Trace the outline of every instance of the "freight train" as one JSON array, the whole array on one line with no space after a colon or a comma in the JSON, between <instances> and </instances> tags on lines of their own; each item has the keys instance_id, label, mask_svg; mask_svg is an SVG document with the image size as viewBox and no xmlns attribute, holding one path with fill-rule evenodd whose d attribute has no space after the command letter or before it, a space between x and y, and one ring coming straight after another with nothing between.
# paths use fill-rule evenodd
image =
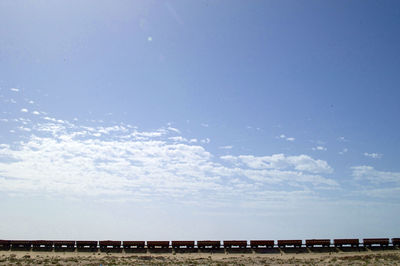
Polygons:
<instances>
[{"instance_id":1,"label":"freight train","mask_svg":"<svg viewBox=\"0 0 400 266\"><path fill-rule=\"evenodd\" d=\"M105 240L101 241L65 240L0 240L0 250L39 250L57 250L61 249L68 250L97 250L122 249L126 250L135 249L167 249L171 248L176 249L193 249L197 247L199 249L221 249L219 248L232 249L236 248L239 249L250 248L254 249L263 248L299 248L304 247L308 248L321 247L335 247L339 248L346 247L374 247L372 246L385 247L391 246L396 247L400 247L400 238L364 238L362 242L358 239L327 239L306 239L304 243L302 240L250 240L250 243L246 240L226 240L222 241L209 240L191 241L121 241Z\"/></svg>"}]
</instances>

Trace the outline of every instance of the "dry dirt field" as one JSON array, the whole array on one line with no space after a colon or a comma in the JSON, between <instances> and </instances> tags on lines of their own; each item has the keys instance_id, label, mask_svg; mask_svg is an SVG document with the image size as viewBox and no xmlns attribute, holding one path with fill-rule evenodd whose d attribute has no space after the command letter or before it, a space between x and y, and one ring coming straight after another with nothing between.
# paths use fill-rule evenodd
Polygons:
<instances>
[{"instance_id":1,"label":"dry dirt field","mask_svg":"<svg viewBox=\"0 0 400 266\"><path fill-rule=\"evenodd\" d=\"M149 253L138 254L87 252L49 252L15 251L0 251L0 265L400 265L400 250L397 249L393 250L387 250L339 252L303 253L278 253L274 254L256 253L235 254L217 253Z\"/></svg>"}]
</instances>

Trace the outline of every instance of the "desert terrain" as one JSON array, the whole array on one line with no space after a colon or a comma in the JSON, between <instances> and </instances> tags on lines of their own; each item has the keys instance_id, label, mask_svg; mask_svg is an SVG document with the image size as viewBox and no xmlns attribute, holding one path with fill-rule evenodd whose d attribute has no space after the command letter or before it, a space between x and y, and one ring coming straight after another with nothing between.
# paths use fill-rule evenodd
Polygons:
<instances>
[{"instance_id":1,"label":"desert terrain","mask_svg":"<svg viewBox=\"0 0 400 266\"><path fill-rule=\"evenodd\" d=\"M374 249L357 249L342 250L334 249L322 251L298 250L281 250L277 249L273 252L253 251L237 252L239 251L195 252L155 251L151 252L147 251L141 253L109 252L58 252L52 251L48 252L38 251L0 251L0 265L400 265L400 250L397 248L384 249L380 248Z\"/></svg>"}]
</instances>

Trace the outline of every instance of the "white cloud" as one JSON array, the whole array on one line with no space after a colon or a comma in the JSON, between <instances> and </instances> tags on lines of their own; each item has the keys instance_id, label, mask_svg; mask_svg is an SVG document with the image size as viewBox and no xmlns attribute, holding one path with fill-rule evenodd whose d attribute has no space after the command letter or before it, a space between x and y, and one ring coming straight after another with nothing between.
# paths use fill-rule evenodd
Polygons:
<instances>
[{"instance_id":1,"label":"white cloud","mask_svg":"<svg viewBox=\"0 0 400 266\"><path fill-rule=\"evenodd\" d=\"M188 139L181 136L171 136L172 132L164 128L153 131L140 131L136 128L122 125L89 127L50 117L46 117L36 124L23 118L17 120L17 123L29 122L32 127L21 126L19 130L26 130L31 135L15 145L0 145L0 157L8 160L0 160L0 191L5 193L75 197L102 197L119 200L148 201L167 198L174 201L186 203L188 198L204 198L202 202L195 204L230 204L239 198L244 201L257 199L261 206L275 194L291 192L298 193L315 194L318 189L330 189L338 186L337 181L323 176L333 171L326 161L315 159L307 155L289 156L278 154L267 156L241 155L237 156L225 156L218 160L202 146L197 144L197 139ZM209 143L211 139L205 138L200 143Z\"/></svg>"},{"instance_id":2,"label":"white cloud","mask_svg":"<svg viewBox=\"0 0 400 266\"><path fill-rule=\"evenodd\" d=\"M278 138L287 140L288 141L293 141L296 139L293 137L287 137L285 134L281 134Z\"/></svg>"},{"instance_id":3,"label":"white cloud","mask_svg":"<svg viewBox=\"0 0 400 266\"><path fill-rule=\"evenodd\" d=\"M177 133L180 134L180 131L177 129L170 126L167 128L169 130Z\"/></svg>"},{"instance_id":4,"label":"white cloud","mask_svg":"<svg viewBox=\"0 0 400 266\"><path fill-rule=\"evenodd\" d=\"M349 149L345 148L343 150L338 153L341 155L342 155L348 152L348 150Z\"/></svg>"},{"instance_id":5,"label":"white cloud","mask_svg":"<svg viewBox=\"0 0 400 266\"><path fill-rule=\"evenodd\" d=\"M313 147L312 150L317 151L325 151L328 149L326 147L322 146L315 146L317 147Z\"/></svg>"},{"instance_id":6,"label":"white cloud","mask_svg":"<svg viewBox=\"0 0 400 266\"><path fill-rule=\"evenodd\" d=\"M374 158L372 159L377 159L382 158L383 154L375 153L369 153L365 152L363 155L367 157Z\"/></svg>"},{"instance_id":7,"label":"white cloud","mask_svg":"<svg viewBox=\"0 0 400 266\"><path fill-rule=\"evenodd\" d=\"M234 147L231 145L225 145L227 146L222 146L218 147L221 149L225 149L228 150L226 149L231 149Z\"/></svg>"},{"instance_id":8,"label":"white cloud","mask_svg":"<svg viewBox=\"0 0 400 266\"><path fill-rule=\"evenodd\" d=\"M210 143L212 141L208 138L204 138L206 139L202 139L201 142L201 143L205 143L206 144Z\"/></svg>"},{"instance_id":9,"label":"white cloud","mask_svg":"<svg viewBox=\"0 0 400 266\"><path fill-rule=\"evenodd\" d=\"M348 141L345 137L341 136L342 137L338 137L338 141L341 142L347 142Z\"/></svg>"},{"instance_id":10,"label":"white cloud","mask_svg":"<svg viewBox=\"0 0 400 266\"><path fill-rule=\"evenodd\" d=\"M271 156L264 156L258 157L251 155L229 156L222 156L221 159L228 161L237 165L238 166L243 165L250 168L255 169L275 169L279 170L292 169L299 171L303 171L313 173L332 173L333 170L326 161L314 159L307 155L290 156L286 156L283 154L275 154Z\"/></svg>"},{"instance_id":11,"label":"white cloud","mask_svg":"<svg viewBox=\"0 0 400 266\"><path fill-rule=\"evenodd\" d=\"M36 111L33 111L32 114L36 115L40 115L40 112Z\"/></svg>"},{"instance_id":12,"label":"white cloud","mask_svg":"<svg viewBox=\"0 0 400 266\"><path fill-rule=\"evenodd\" d=\"M375 170L373 166L368 166L362 165L364 166L356 166L352 167L352 176L356 179L354 180L363 181L368 181L374 184L393 183L395 183L400 184L400 172L395 172L381 171Z\"/></svg>"},{"instance_id":13,"label":"white cloud","mask_svg":"<svg viewBox=\"0 0 400 266\"><path fill-rule=\"evenodd\" d=\"M201 123L201 126L204 127L208 127L210 126L206 123Z\"/></svg>"},{"instance_id":14,"label":"white cloud","mask_svg":"<svg viewBox=\"0 0 400 266\"><path fill-rule=\"evenodd\" d=\"M34 101L30 100L29 103L30 104L34 104Z\"/></svg>"},{"instance_id":15,"label":"white cloud","mask_svg":"<svg viewBox=\"0 0 400 266\"><path fill-rule=\"evenodd\" d=\"M25 108L24 108L19 111L23 112L27 112L29 111Z\"/></svg>"},{"instance_id":16,"label":"white cloud","mask_svg":"<svg viewBox=\"0 0 400 266\"><path fill-rule=\"evenodd\" d=\"M11 88L10 90L14 92L19 92L19 89L17 88Z\"/></svg>"}]
</instances>

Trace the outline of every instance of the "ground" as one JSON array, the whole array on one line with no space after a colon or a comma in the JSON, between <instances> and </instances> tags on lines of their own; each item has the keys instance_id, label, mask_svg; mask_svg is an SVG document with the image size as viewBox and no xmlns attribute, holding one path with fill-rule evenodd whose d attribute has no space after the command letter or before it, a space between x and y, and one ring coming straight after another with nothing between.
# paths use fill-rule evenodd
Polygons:
<instances>
[{"instance_id":1,"label":"ground","mask_svg":"<svg viewBox=\"0 0 400 266\"><path fill-rule=\"evenodd\" d=\"M392 249L390 250L383 250L324 252L316 252L286 253L282 252L276 253L253 253L255 252L229 254L224 252L184 253L151 253L147 252L142 254L130 253L78 252L53 252L17 251L0 251L0 265L400 265L400 249Z\"/></svg>"}]
</instances>

